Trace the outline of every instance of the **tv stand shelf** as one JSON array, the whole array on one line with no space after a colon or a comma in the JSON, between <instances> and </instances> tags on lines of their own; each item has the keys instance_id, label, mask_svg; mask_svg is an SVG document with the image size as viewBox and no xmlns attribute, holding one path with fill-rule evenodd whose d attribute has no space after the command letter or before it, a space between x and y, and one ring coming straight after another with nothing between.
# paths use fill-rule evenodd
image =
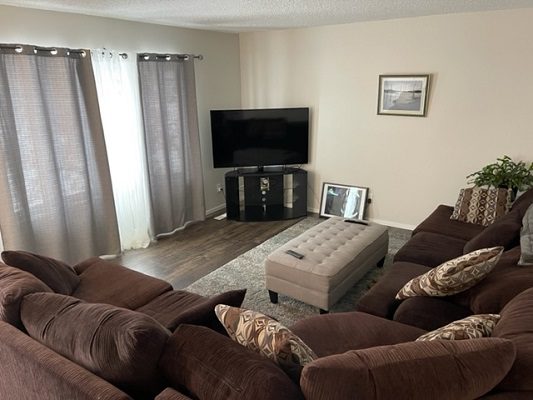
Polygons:
<instances>
[{"instance_id":1,"label":"tv stand shelf","mask_svg":"<svg viewBox=\"0 0 533 400\"><path fill-rule=\"evenodd\" d=\"M289 219L302 217L307 215L307 171L297 168L290 167L277 170L260 170L251 172L240 170L230 171L225 174L226 200L226 211L228 219L243 221L264 221Z\"/></svg>"}]
</instances>

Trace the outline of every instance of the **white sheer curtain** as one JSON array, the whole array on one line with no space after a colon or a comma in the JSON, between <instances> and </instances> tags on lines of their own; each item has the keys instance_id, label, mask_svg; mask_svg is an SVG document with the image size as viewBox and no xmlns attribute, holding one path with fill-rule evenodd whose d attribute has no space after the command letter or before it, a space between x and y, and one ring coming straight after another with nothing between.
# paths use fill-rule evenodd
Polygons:
<instances>
[{"instance_id":1,"label":"white sheer curtain","mask_svg":"<svg viewBox=\"0 0 533 400\"><path fill-rule=\"evenodd\" d=\"M102 49L92 50L91 54L108 156L118 221L122 250L146 247L150 244L151 220L147 176L146 160L137 67L135 57L125 57L117 52Z\"/></svg>"}]
</instances>

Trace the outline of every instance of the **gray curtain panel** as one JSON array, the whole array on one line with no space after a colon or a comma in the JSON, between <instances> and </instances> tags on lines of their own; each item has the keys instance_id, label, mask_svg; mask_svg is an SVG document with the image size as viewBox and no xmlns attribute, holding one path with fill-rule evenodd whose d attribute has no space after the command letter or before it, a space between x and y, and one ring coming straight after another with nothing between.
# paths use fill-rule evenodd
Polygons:
<instances>
[{"instance_id":1,"label":"gray curtain panel","mask_svg":"<svg viewBox=\"0 0 533 400\"><path fill-rule=\"evenodd\" d=\"M119 253L120 245L112 189L94 79L89 53L71 52L66 49L57 49L55 55L48 51L34 51L33 46L23 46L20 53L0 45L0 200L0 229L5 249L22 249L73 262L95 255Z\"/></svg>"},{"instance_id":2,"label":"gray curtain panel","mask_svg":"<svg viewBox=\"0 0 533 400\"><path fill-rule=\"evenodd\" d=\"M163 57L154 55L139 55L138 62L144 127L154 234L169 233L191 221L205 219L205 208L197 113L195 81L193 57L184 58L176 55Z\"/></svg>"}]
</instances>

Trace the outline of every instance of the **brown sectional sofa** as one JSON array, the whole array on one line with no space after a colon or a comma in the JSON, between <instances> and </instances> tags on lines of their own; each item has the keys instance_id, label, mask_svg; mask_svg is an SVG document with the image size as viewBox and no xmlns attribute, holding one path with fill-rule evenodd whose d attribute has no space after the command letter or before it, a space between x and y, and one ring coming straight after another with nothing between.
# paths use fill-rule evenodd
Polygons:
<instances>
[{"instance_id":1,"label":"brown sectional sofa","mask_svg":"<svg viewBox=\"0 0 533 400\"><path fill-rule=\"evenodd\" d=\"M533 199L532 190L516 201L510 214L486 229L450 220L451 207L441 206L413 232L412 238L397 255L394 265L359 302L357 311L316 316L299 321L290 327L319 357L290 377L271 361L229 339L213 314L214 305L221 303L237 306L242 302L244 291L229 292L210 298L172 289L167 283L100 259L90 259L74 266L74 276L58 274L42 278L47 284L31 275L0 264L0 399L106 399L155 398L161 400L224 400L241 399L266 400L429 399L472 399L505 400L533 399L533 274L529 268L516 266L521 250L516 245L520 227L517 223ZM416 297L399 302L394 299L396 292L410 279L427 271L431 267L472 249L501 244L507 249L494 270L479 284L463 293L445 298ZM416 338L428 331L474 313L498 313L502 315L491 338L456 341L416 342ZM112 350L118 352L117 361L105 360L112 367L110 379L82 366L97 362L97 355L93 354L76 362L69 360L87 344L81 337L92 337L91 330L106 331L104 339L126 328L128 339ZM75 338L81 344L67 347L63 327L81 331ZM139 379L128 375L129 368L117 367L119 359L134 362L132 370L145 371ZM3 260L15 266L17 255L8 252ZM54 268L52 259L29 257L34 263L47 262ZM38 275L30 263L25 270ZM152 377L139 388L138 383L148 376Z\"/></svg>"},{"instance_id":2,"label":"brown sectional sofa","mask_svg":"<svg viewBox=\"0 0 533 400\"><path fill-rule=\"evenodd\" d=\"M425 329L432 330L468 315L486 313L499 313L505 304L521 292L533 286L533 274L530 269L517 265L521 253L519 244L521 223L524 214L533 201L533 188L520 196L513 204L510 212L486 228L476 225L449 219L454 207L441 205L413 231L411 239L396 253L391 269L358 301L357 310ZM446 261L474 250L493 246L502 246L506 249L494 270L482 281L471 289L457 295L439 298L425 297L414 297L401 301L394 299L397 292L411 279Z\"/></svg>"},{"instance_id":3,"label":"brown sectional sofa","mask_svg":"<svg viewBox=\"0 0 533 400\"><path fill-rule=\"evenodd\" d=\"M229 302L238 307L244 298L245 290L231 291L209 298L184 291L176 291L166 282L98 258L89 259L71 268L50 258L17 252L3 252L3 259L16 268L0 263L0 399L102 399L153 398L168 385L156 365L172 331L182 323L202 324L218 331L224 331L213 311L215 304ZM137 373L139 377L145 377L154 369L157 375L147 384L131 389L126 385L119 387L102 378L102 374L94 371L120 365L119 359L130 361L126 373ZM98 330L103 329L107 321L107 335L126 330L125 334L117 338L117 349L90 347L99 340L107 340L98 336ZM76 312L64 317L76 302L91 308L84 314ZM48 285L29 272L39 274L42 266L47 273L41 276ZM50 302L64 302L52 313ZM188 398L176 390L173 398ZM148 341L143 335L144 331L151 333ZM83 365L95 366L93 372ZM116 376L123 372L110 369ZM98 363L106 365L99 369ZM75 355L77 362L71 361ZM83 346L88 349L84 354Z\"/></svg>"}]
</instances>

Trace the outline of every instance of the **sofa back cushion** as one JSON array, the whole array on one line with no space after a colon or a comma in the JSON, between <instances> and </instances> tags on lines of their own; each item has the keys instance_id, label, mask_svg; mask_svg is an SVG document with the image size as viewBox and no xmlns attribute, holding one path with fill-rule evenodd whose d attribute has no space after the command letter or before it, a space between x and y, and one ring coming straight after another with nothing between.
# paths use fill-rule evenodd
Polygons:
<instances>
[{"instance_id":1,"label":"sofa back cushion","mask_svg":"<svg viewBox=\"0 0 533 400\"><path fill-rule=\"evenodd\" d=\"M489 275L475 286L463 294L458 294L454 300L459 300L459 296L465 296L461 298L474 314L500 313L506 304L512 300L517 295L525 290L533 287L533 270L528 267L523 267L516 265L520 256L520 247L516 247L503 253L498 263Z\"/></svg>"},{"instance_id":2,"label":"sofa back cushion","mask_svg":"<svg viewBox=\"0 0 533 400\"><path fill-rule=\"evenodd\" d=\"M32 274L42 281L55 292L61 294L70 295L75 290L79 283L80 279L72 267L61 261L52 258L23 251L2 251L2 257L3 261L10 266L18 268Z\"/></svg>"},{"instance_id":3,"label":"sofa back cushion","mask_svg":"<svg viewBox=\"0 0 533 400\"><path fill-rule=\"evenodd\" d=\"M496 221L466 243L463 250L465 254L483 248L498 246L502 246L506 249L510 249L518 244L520 238L521 222L521 215L516 209L496 220Z\"/></svg>"},{"instance_id":4,"label":"sofa back cushion","mask_svg":"<svg viewBox=\"0 0 533 400\"><path fill-rule=\"evenodd\" d=\"M514 202L511 207L511 211L515 211L516 210L522 215L526 212L527 208L533 203L533 189L530 189L520 195Z\"/></svg>"},{"instance_id":5,"label":"sofa back cushion","mask_svg":"<svg viewBox=\"0 0 533 400\"><path fill-rule=\"evenodd\" d=\"M157 363L170 333L152 318L140 313L104 304L92 304L67 296L50 293L38 293L25 296L21 306L21 319L30 336L55 351L122 389L134 397L143 398L153 396L163 388L157 373Z\"/></svg>"},{"instance_id":6,"label":"sofa back cushion","mask_svg":"<svg viewBox=\"0 0 533 400\"><path fill-rule=\"evenodd\" d=\"M511 370L497 388L502 390L533 391L533 287L518 295L505 306L501 313L501 318L491 336L507 339L513 342L516 349L516 359Z\"/></svg>"},{"instance_id":7,"label":"sofa back cushion","mask_svg":"<svg viewBox=\"0 0 533 400\"><path fill-rule=\"evenodd\" d=\"M239 400L243 399L264 400L298 400L303 398L300 390L280 368L271 361L247 349L225 336L205 327L193 325L182 324L175 331L168 342L160 361L160 368L164 375L174 387L185 387L196 400Z\"/></svg>"},{"instance_id":8,"label":"sofa back cushion","mask_svg":"<svg viewBox=\"0 0 533 400\"><path fill-rule=\"evenodd\" d=\"M76 289L72 294L72 296L91 303L104 303L133 310L143 306L163 293L170 291L172 287L169 283L162 280L133 270L112 262L104 260L99 260L89 265L80 276L80 283Z\"/></svg>"},{"instance_id":9,"label":"sofa back cushion","mask_svg":"<svg viewBox=\"0 0 533 400\"><path fill-rule=\"evenodd\" d=\"M478 398L495 387L510 369L515 357L514 347L511 341L491 338L473 339L475 340L410 342L399 344L352 351L337 355L320 358L304 367L300 383L303 392L307 400L392 399L427 400L453 400Z\"/></svg>"},{"instance_id":10,"label":"sofa back cushion","mask_svg":"<svg viewBox=\"0 0 533 400\"><path fill-rule=\"evenodd\" d=\"M39 292L51 292L51 289L45 284L34 276L22 270L8 266L0 262L0 320L4 321L20 329L24 329L20 317L20 307L23 297L28 294Z\"/></svg>"},{"instance_id":11,"label":"sofa back cushion","mask_svg":"<svg viewBox=\"0 0 533 400\"><path fill-rule=\"evenodd\" d=\"M215 306L220 303L238 307L242 304L246 293L246 289L224 292L211 297L205 297L197 294L182 290L175 290L164 293L136 310L152 317L168 329L173 331L181 324L199 325L206 326L219 332L225 334L225 330L215 314Z\"/></svg>"}]
</instances>

